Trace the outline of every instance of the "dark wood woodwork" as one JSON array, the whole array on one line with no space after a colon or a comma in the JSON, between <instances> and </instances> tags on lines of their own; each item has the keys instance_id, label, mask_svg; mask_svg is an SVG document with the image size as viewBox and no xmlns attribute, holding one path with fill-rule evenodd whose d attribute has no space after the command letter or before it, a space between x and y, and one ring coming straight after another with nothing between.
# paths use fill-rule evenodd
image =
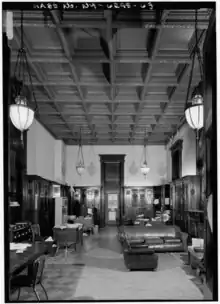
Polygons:
<instances>
[{"instance_id":1,"label":"dark wood woodwork","mask_svg":"<svg viewBox=\"0 0 220 304\"><path fill-rule=\"evenodd\" d=\"M134 217L134 219L137 215L144 214L145 218L149 217L151 218L155 216L155 208L153 203L154 201L154 187L148 186L146 187L124 187L125 210L125 214L126 216L129 214L133 213Z\"/></svg>"},{"instance_id":2,"label":"dark wood woodwork","mask_svg":"<svg viewBox=\"0 0 220 304\"><path fill-rule=\"evenodd\" d=\"M133 208L136 215L142 214L147 215L147 213L151 214L151 216L160 216L163 210L170 210L171 207L169 202L169 205L165 205L165 198L168 198L170 203L170 185L168 184L163 184L165 185L153 186L154 187L148 186L142 186L138 187L136 186L132 186L124 187L124 204L125 210L124 214L126 215L129 211L128 212L129 206ZM150 205L148 200L147 199L147 193L148 191L152 192L152 202ZM154 200L158 200L158 204L154 204Z\"/></svg>"},{"instance_id":3,"label":"dark wood woodwork","mask_svg":"<svg viewBox=\"0 0 220 304\"><path fill-rule=\"evenodd\" d=\"M158 204L154 205L154 208L155 216L159 216L161 215L162 205L162 200L163 202L162 195L162 186L155 186L153 187L154 193L154 199L157 199L158 200Z\"/></svg>"},{"instance_id":4,"label":"dark wood woodwork","mask_svg":"<svg viewBox=\"0 0 220 304\"><path fill-rule=\"evenodd\" d=\"M26 189L27 187L26 182L27 182L26 178L27 164L27 130L23 135L23 144L21 141L21 132L15 128L11 121L9 119L9 128L10 132L9 143L9 160L10 164L9 171L9 178L10 180L8 192L9 197L9 201L13 202L14 201L18 202L20 206L16 208L16 213L14 207L10 207L10 222L14 223L18 221L24 220L25 216L26 208L28 208L28 203ZM12 101L9 102L12 103Z\"/></svg>"},{"instance_id":5,"label":"dark wood woodwork","mask_svg":"<svg viewBox=\"0 0 220 304\"><path fill-rule=\"evenodd\" d=\"M118 203L117 218L121 219L124 213L124 195L123 191L124 183L124 167L125 155L100 155L101 169L101 196L100 219L100 224L103 228L105 225L110 223L107 216L108 204L108 194L117 194L119 202Z\"/></svg>"},{"instance_id":6,"label":"dark wood woodwork","mask_svg":"<svg viewBox=\"0 0 220 304\"><path fill-rule=\"evenodd\" d=\"M206 283L212 294L214 300L218 300L218 262L217 255L218 249L217 234L218 230L217 225L217 213L218 215L217 204L218 200L217 193L217 135L216 137L217 129L216 121L217 117L216 94L216 19L215 12L213 10L203 49L204 67L204 143L204 181L205 205L205 257L206 279ZM212 208L213 212L212 221L212 226L208 220L207 205L208 199L212 196Z\"/></svg>"},{"instance_id":7,"label":"dark wood woodwork","mask_svg":"<svg viewBox=\"0 0 220 304\"><path fill-rule=\"evenodd\" d=\"M98 214L99 217L100 215L100 196L101 190L100 186L95 187L85 186L83 187L76 187L74 188L74 192L72 194L71 204L69 214L71 215L82 216L86 216L88 213L88 208L93 210L93 207L97 208ZM78 202L79 204L78 208L77 206Z\"/></svg>"},{"instance_id":8,"label":"dark wood woodwork","mask_svg":"<svg viewBox=\"0 0 220 304\"><path fill-rule=\"evenodd\" d=\"M48 180L36 175L26 175L26 185L27 185L25 190L27 194L27 201L28 203L26 207L24 215L24 219L33 223L40 225L41 233L42 236L52 236L52 230L54 226L55 222L55 200L53 196L53 185L58 183ZM70 199L70 188L64 185L60 185L61 189L61 196Z\"/></svg>"},{"instance_id":9,"label":"dark wood woodwork","mask_svg":"<svg viewBox=\"0 0 220 304\"><path fill-rule=\"evenodd\" d=\"M3 55L3 135L4 147L3 152L4 184L4 228L5 242L4 246L5 250L4 251L6 257L8 256L9 248L9 233L10 215L9 198L7 194L10 190L10 120L9 115L10 93L10 49L8 45L8 40L6 35L3 31L2 37ZM7 279L5 281L5 288L6 302L9 298L9 283ZM9 259L5 258L5 278L9 277L8 276L9 264Z\"/></svg>"},{"instance_id":10,"label":"dark wood woodwork","mask_svg":"<svg viewBox=\"0 0 220 304\"><path fill-rule=\"evenodd\" d=\"M204 211L203 206L201 203L201 189L200 176L186 176L178 180L173 181L170 186L172 212L173 224L179 226L181 230L188 233L192 237L199 237L204 238L203 228L204 229L203 223Z\"/></svg>"},{"instance_id":11,"label":"dark wood woodwork","mask_svg":"<svg viewBox=\"0 0 220 304\"><path fill-rule=\"evenodd\" d=\"M174 180L182 177L182 148L183 140L178 140L171 146L170 151L171 149L172 165L172 180Z\"/></svg>"}]
</instances>

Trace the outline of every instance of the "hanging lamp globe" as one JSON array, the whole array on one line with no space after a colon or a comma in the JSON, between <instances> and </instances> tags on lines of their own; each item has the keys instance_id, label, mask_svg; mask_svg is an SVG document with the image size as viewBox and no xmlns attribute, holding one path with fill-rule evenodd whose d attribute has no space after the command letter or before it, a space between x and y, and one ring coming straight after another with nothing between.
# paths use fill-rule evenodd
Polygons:
<instances>
[{"instance_id":1,"label":"hanging lamp globe","mask_svg":"<svg viewBox=\"0 0 220 304\"><path fill-rule=\"evenodd\" d=\"M17 53L17 57L12 85L12 98L14 103L9 106L9 115L12 123L17 129L21 131L21 139L23 143L23 132L29 129L33 122L34 121L35 113L38 109L33 86L32 79L28 62L27 58L27 54L24 46L23 23L23 11L21 11L21 44L19 49ZM32 104L33 110L30 106L30 102Z\"/></svg>"},{"instance_id":2,"label":"hanging lamp globe","mask_svg":"<svg viewBox=\"0 0 220 304\"><path fill-rule=\"evenodd\" d=\"M185 109L185 117L187 122L190 127L198 132L202 127L203 129L204 122L203 113L204 115L203 93L203 67L202 60L198 43L198 33L197 29L198 13L196 9L195 11L195 47L193 53L192 60L192 64L189 78L189 82L187 91ZM189 98L192 87L193 74L195 62L197 56L199 68L201 80L198 85L194 90L193 95L192 93L191 99Z\"/></svg>"},{"instance_id":3,"label":"hanging lamp globe","mask_svg":"<svg viewBox=\"0 0 220 304\"><path fill-rule=\"evenodd\" d=\"M84 172L85 168L84 164L80 162L77 166L76 164L76 169L78 174L81 176Z\"/></svg>"},{"instance_id":4,"label":"hanging lamp globe","mask_svg":"<svg viewBox=\"0 0 220 304\"><path fill-rule=\"evenodd\" d=\"M82 131L80 127L79 141L78 154L77 158L76 169L77 173L81 176L84 173L85 169L84 160L82 146Z\"/></svg>"},{"instance_id":5,"label":"hanging lamp globe","mask_svg":"<svg viewBox=\"0 0 220 304\"><path fill-rule=\"evenodd\" d=\"M187 103L187 106L185 110L185 114L186 120L190 127L196 130L200 130L204 125L204 111L203 98L201 94L196 94L192 99L192 101Z\"/></svg>"},{"instance_id":6,"label":"hanging lamp globe","mask_svg":"<svg viewBox=\"0 0 220 304\"><path fill-rule=\"evenodd\" d=\"M141 172L145 177L146 179L146 175L149 173L150 169L148 166L146 161L144 161L144 162L141 167L141 169L140 167Z\"/></svg>"},{"instance_id":7,"label":"hanging lamp globe","mask_svg":"<svg viewBox=\"0 0 220 304\"><path fill-rule=\"evenodd\" d=\"M11 104L10 107L9 112L10 118L14 126L18 129L23 133L25 130L29 129L32 123L33 123L34 117L35 112L27 105L27 101L26 97L18 95L15 99L15 104Z\"/></svg>"}]
</instances>

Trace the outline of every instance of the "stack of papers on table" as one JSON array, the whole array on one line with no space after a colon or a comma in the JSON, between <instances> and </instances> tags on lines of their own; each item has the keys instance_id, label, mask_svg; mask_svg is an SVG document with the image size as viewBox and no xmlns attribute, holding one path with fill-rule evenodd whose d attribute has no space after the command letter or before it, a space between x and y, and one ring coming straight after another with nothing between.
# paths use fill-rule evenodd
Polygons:
<instances>
[{"instance_id":1,"label":"stack of papers on table","mask_svg":"<svg viewBox=\"0 0 220 304\"><path fill-rule=\"evenodd\" d=\"M51 236L49 237L44 241L47 242L53 242L53 238Z\"/></svg>"},{"instance_id":2,"label":"stack of papers on table","mask_svg":"<svg viewBox=\"0 0 220 304\"><path fill-rule=\"evenodd\" d=\"M22 252L27 249L27 248L32 246L31 244L25 243L10 243L10 250L13 250L22 251Z\"/></svg>"},{"instance_id":3,"label":"stack of papers on table","mask_svg":"<svg viewBox=\"0 0 220 304\"><path fill-rule=\"evenodd\" d=\"M83 219L87 220L92 219L92 216L90 215L88 215Z\"/></svg>"},{"instance_id":4,"label":"stack of papers on table","mask_svg":"<svg viewBox=\"0 0 220 304\"><path fill-rule=\"evenodd\" d=\"M79 223L76 223L72 224L67 224L67 228L82 228L83 224Z\"/></svg>"},{"instance_id":5,"label":"stack of papers on table","mask_svg":"<svg viewBox=\"0 0 220 304\"><path fill-rule=\"evenodd\" d=\"M63 230L61 229L66 229L68 227L64 225L56 225L58 226L54 226L54 228L57 228Z\"/></svg>"}]
</instances>

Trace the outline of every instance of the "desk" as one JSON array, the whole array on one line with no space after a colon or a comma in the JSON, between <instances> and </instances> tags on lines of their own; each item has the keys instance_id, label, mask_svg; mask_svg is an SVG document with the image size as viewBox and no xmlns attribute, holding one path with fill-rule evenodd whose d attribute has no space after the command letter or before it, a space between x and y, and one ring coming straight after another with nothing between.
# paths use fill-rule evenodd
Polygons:
<instances>
[{"instance_id":1,"label":"desk","mask_svg":"<svg viewBox=\"0 0 220 304\"><path fill-rule=\"evenodd\" d=\"M46 243L38 242L35 243L31 245L33 246L27 248L23 253L16 253L16 251L10 251L10 257L9 272L9 276L11 276L17 273L25 268L32 263L39 257L47 252L47 245Z\"/></svg>"}]
</instances>

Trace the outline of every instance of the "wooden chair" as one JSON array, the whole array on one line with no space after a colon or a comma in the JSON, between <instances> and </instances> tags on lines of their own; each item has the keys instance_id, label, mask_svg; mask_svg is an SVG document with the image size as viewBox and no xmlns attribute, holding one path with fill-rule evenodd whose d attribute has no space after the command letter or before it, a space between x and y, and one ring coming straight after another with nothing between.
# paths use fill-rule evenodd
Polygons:
<instances>
[{"instance_id":1,"label":"wooden chair","mask_svg":"<svg viewBox=\"0 0 220 304\"><path fill-rule=\"evenodd\" d=\"M38 241L43 241L44 239L41 235L40 229L40 225L38 224L32 224L31 226L32 234L33 238L32 239L33 242Z\"/></svg>"},{"instance_id":2,"label":"wooden chair","mask_svg":"<svg viewBox=\"0 0 220 304\"><path fill-rule=\"evenodd\" d=\"M76 252L76 245L79 240L79 232L78 228L67 228L63 229L57 228L53 228L53 235L54 239L57 243L57 249L56 254L57 254L61 246L65 248L65 257L67 257L68 252L68 248L73 245Z\"/></svg>"},{"instance_id":3,"label":"wooden chair","mask_svg":"<svg viewBox=\"0 0 220 304\"><path fill-rule=\"evenodd\" d=\"M33 262L33 264L28 267L28 274L24 275L18 275L12 278L10 284L12 293L18 290L18 295L17 300L18 302L20 295L22 286L23 287L31 287L33 290L36 296L38 301L40 301L40 298L35 287L40 284L46 296L47 301L48 300L48 296L46 291L43 285L42 284L42 280L43 272L45 264L45 256L41 256Z\"/></svg>"}]
</instances>

